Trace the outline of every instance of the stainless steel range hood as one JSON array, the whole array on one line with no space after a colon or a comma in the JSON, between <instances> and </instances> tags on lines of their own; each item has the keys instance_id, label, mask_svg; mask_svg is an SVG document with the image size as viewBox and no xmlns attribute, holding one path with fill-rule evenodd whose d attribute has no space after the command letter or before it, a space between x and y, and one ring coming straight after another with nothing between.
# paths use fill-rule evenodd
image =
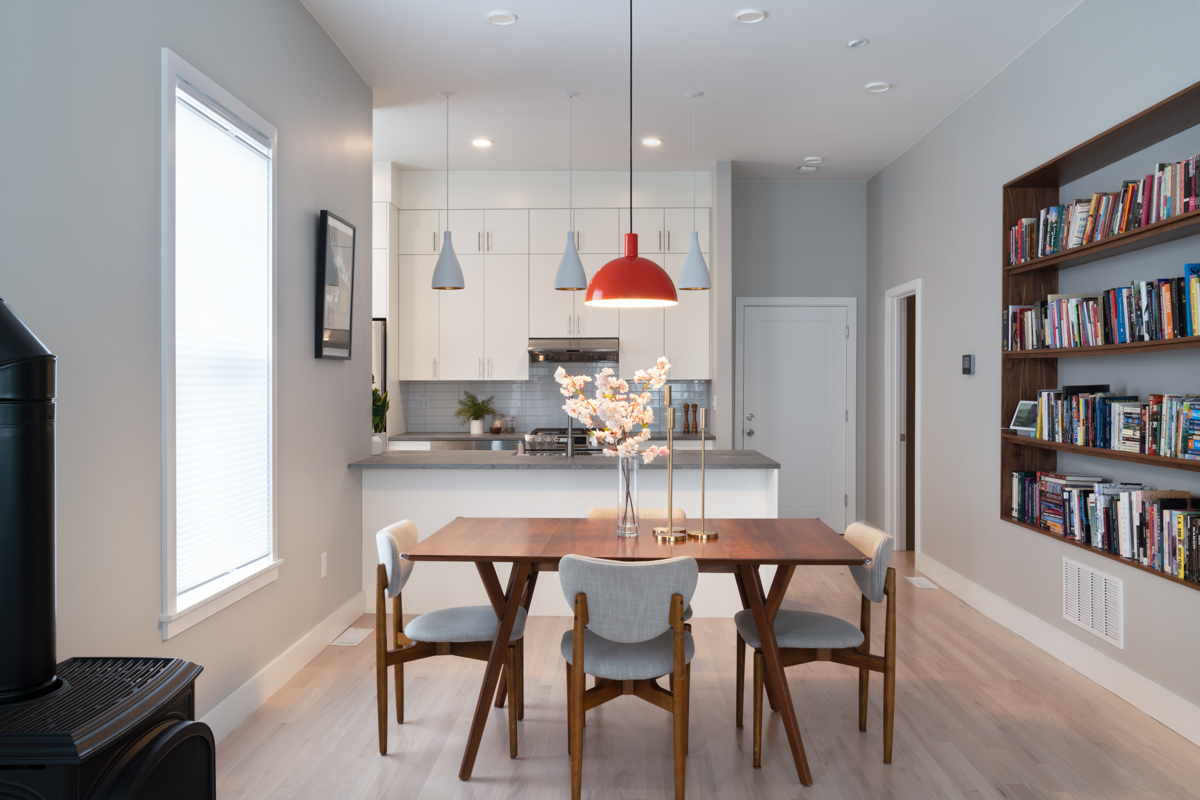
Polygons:
<instances>
[{"instance_id":1,"label":"stainless steel range hood","mask_svg":"<svg viewBox=\"0 0 1200 800\"><path fill-rule=\"evenodd\" d=\"M590 362L605 361L618 362L619 338L569 338L567 339L530 339L528 350L531 363L548 362Z\"/></svg>"}]
</instances>

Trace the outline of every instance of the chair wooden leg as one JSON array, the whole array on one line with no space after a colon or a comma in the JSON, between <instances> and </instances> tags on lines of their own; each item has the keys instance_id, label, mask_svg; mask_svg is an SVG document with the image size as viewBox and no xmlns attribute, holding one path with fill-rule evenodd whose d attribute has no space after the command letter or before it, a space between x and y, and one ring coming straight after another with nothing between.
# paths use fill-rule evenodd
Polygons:
<instances>
[{"instance_id":1,"label":"chair wooden leg","mask_svg":"<svg viewBox=\"0 0 1200 800\"><path fill-rule=\"evenodd\" d=\"M387 754L387 636L385 591L387 584L386 570L383 564L378 564L377 571L376 612L375 626L376 642L377 705L379 752L382 756Z\"/></svg>"},{"instance_id":2,"label":"chair wooden leg","mask_svg":"<svg viewBox=\"0 0 1200 800\"><path fill-rule=\"evenodd\" d=\"M573 709L571 725L572 740L571 763L572 800L580 800L581 796L582 765L584 709L584 701L585 677L582 666L572 667L572 679L571 694Z\"/></svg>"},{"instance_id":3,"label":"chair wooden leg","mask_svg":"<svg viewBox=\"0 0 1200 800\"><path fill-rule=\"evenodd\" d=\"M745 656L746 644L738 632L736 651L736 686L735 709L735 722L737 728L743 728L744 689L745 679Z\"/></svg>"},{"instance_id":4,"label":"chair wooden leg","mask_svg":"<svg viewBox=\"0 0 1200 800\"><path fill-rule=\"evenodd\" d=\"M867 731L867 719L870 669L859 668L859 731ZM864 641L859 650L863 653L870 653L871 601L864 595L862 599L860 627L864 635Z\"/></svg>"},{"instance_id":5,"label":"chair wooden leg","mask_svg":"<svg viewBox=\"0 0 1200 800\"><path fill-rule=\"evenodd\" d=\"M517 694L517 720L523 720L524 714L525 675L524 670L524 640L523 638L517 642L517 663L515 675Z\"/></svg>"},{"instance_id":6,"label":"chair wooden leg","mask_svg":"<svg viewBox=\"0 0 1200 800\"><path fill-rule=\"evenodd\" d=\"M508 678L509 672L506 665L502 670L499 679L494 702L494 708L500 708L504 707L508 692Z\"/></svg>"},{"instance_id":7,"label":"chair wooden leg","mask_svg":"<svg viewBox=\"0 0 1200 800\"><path fill-rule=\"evenodd\" d=\"M398 724L404 724L404 667L402 662L394 665L394 676L396 696L396 718ZM397 595L393 600L393 640L397 647L411 643L403 633L403 619L401 595Z\"/></svg>"},{"instance_id":8,"label":"chair wooden leg","mask_svg":"<svg viewBox=\"0 0 1200 800\"><path fill-rule=\"evenodd\" d=\"M762 724L763 708L764 657L761 651L755 649L753 659L752 677L753 685L752 691L753 713L753 765L756 769L761 767Z\"/></svg>"},{"instance_id":9,"label":"chair wooden leg","mask_svg":"<svg viewBox=\"0 0 1200 800\"><path fill-rule=\"evenodd\" d=\"M517 702L515 684L514 685L513 696L509 698L508 707L508 717L510 748L510 758L515 759L518 753L517 726ZM508 675L516 676L517 650L516 645L510 644L507 649L506 656L506 670Z\"/></svg>"},{"instance_id":10,"label":"chair wooden leg","mask_svg":"<svg viewBox=\"0 0 1200 800\"><path fill-rule=\"evenodd\" d=\"M572 667L569 662L565 664L566 680L567 714L568 734L567 739L568 753L570 756L573 752L574 722L574 709L572 685Z\"/></svg>"},{"instance_id":11,"label":"chair wooden leg","mask_svg":"<svg viewBox=\"0 0 1200 800\"><path fill-rule=\"evenodd\" d=\"M684 789L685 785L687 737L686 727L687 723L686 700L686 679L682 674L674 682L680 689L674 692L673 703L675 796L676 800L684 800ZM673 671L672 678L676 677Z\"/></svg>"},{"instance_id":12,"label":"chair wooden leg","mask_svg":"<svg viewBox=\"0 0 1200 800\"><path fill-rule=\"evenodd\" d=\"M884 705L883 709L884 745L884 762L889 765L892 761L893 730L895 697L896 659L896 614L895 569L889 567L885 583L885 592L888 599L885 628Z\"/></svg>"},{"instance_id":13,"label":"chair wooden leg","mask_svg":"<svg viewBox=\"0 0 1200 800\"><path fill-rule=\"evenodd\" d=\"M685 756L689 754L690 728L690 663L684 669L683 683L684 691L684 750Z\"/></svg>"}]
</instances>

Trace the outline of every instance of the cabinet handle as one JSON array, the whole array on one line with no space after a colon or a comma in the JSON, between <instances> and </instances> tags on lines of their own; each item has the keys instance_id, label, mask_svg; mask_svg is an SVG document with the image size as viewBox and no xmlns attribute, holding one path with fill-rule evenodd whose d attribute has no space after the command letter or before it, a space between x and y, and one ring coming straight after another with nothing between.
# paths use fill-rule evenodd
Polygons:
<instances>
[{"instance_id":1,"label":"cabinet handle","mask_svg":"<svg viewBox=\"0 0 1200 800\"><path fill-rule=\"evenodd\" d=\"M575 327L576 335L581 335L581 324L580 315L575 315Z\"/></svg>"},{"instance_id":2,"label":"cabinet handle","mask_svg":"<svg viewBox=\"0 0 1200 800\"><path fill-rule=\"evenodd\" d=\"M432 236L431 243L431 251L437 253L437 230L431 232Z\"/></svg>"},{"instance_id":3,"label":"cabinet handle","mask_svg":"<svg viewBox=\"0 0 1200 800\"><path fill-rule=\"evenodd\" d=\"M573 316L570 314L568 314L568 336L572 335L573 331Z\"/></svg>"},{"instance_id":4,"label":"cabinet handle","mask_svg":"<svg viewBox=\"0 0 1200 800\"><path fill-rule=\"evenodd\" d=\"M660 252L663 248L663 232L660 230L658 233L658 248Z\"/></svg>"},{"instance_id":5,"label":"cabinet handle","mask_svg":"<svg viewBox=\"0 0 1200 800\"><path fill-rule=\"evenodd\" d=\"M432 359L432 378L435 379L437 378L437 361L436 357Z\"/></svg>"},{"instance_id":6,"label":"cabinet handle","mask_svg":"<svg viewBox=\"0 0 1200 800\"><path fill-rule=\"evenodd\" d=\"M479 359L479 377L481 380L484 376L483 362L483 358L481 356Z\"/></svg>"},{"instance_id":7,"label":"cabinet handle","mask_svg":"<svg viewBox=\"0 0 1200 800\"><path fill-rule=\"evenodd\" d=\"M490 378L492 377L492 358L488 356L487 363L487 377Z\"/></svg>"},{"instance_id":8,"label":"cabinet handle","mask_svg":"<svg viewBox=\"0 0 1200 800\"><path fill-rule=\"evenodd\" d=\"M487 241L486 248L489 253L492 249L492 232L488 231L486 235L487 236L486 243Z\"/></svg>"},{"instance_id":9,"label":"cabinet handle","mask_svg":"<svg viewBox=\"0 0 1200 800\"><path fill-rule=\"evenodd\" d=\"M580 232L575 230L574 234L575 240L575 245L578 251L580 244Z\"/></svg>"},{"instance_id":10,"label":"cabinet handle","mask_svg":"<svg viewBox=\"0 0 1200 800\"><path fill-rule=\"evenodd\" d=\"M477 234L477 252L482 251L482 231Z\"/></svg>"},{"instance_id":11,"label":"cabinet handle","mask_svg":"<svg viewBox=\"0 0 1200 800\"><path fill-rule=\"evenodd\" d=\"M670 230L668 230L666 236L667 234L667 252L671 251L671 235Z\"/></svg>"}]
</instances>

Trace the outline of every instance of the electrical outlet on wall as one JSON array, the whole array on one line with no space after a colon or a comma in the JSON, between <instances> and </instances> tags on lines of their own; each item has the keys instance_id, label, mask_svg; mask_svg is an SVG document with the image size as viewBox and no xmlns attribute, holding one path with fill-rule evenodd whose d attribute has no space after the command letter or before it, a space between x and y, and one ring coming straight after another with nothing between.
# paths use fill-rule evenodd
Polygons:
<instances>
[{"instance_id":1,"label":"electrical outlet on wall","mask_svg":"<svg viewBox=\"0 0 1200 800\"><path fill-rule=\"evenodd\" d=\"M422 396L422 406L426 409L430 408L430 399L428 395Z\"/></svg>"},{"instance_id":2,"label":"electrical outlet on wall","mask_svg":"<svg viewBox=\"0 0 1200 800\"><path fill-rule=\"evenodd\" d=\"M321 555L321 577L323 578L327 576L327 552L323 552Z\"/></svg>"}]
</instances>

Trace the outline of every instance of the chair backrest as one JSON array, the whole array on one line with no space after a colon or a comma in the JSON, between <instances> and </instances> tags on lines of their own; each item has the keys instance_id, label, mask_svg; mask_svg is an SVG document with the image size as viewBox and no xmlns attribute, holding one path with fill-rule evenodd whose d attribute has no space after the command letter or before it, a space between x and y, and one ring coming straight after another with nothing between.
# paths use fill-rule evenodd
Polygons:
<instances>
[{"instance_id":1,"label":"chair backrest","mask_svg":"<svg viewBox=\"0 0 1200 800\"><path fill-rule=\"evenodd\" d=\"M884 595L884 586L893 551L894 542L893 537L881 530L862 522L854 522L845 531L845 539L866 555L872 558L871 565L856 565L848 567L864 595L872 602L882 602Z\"/></svg>"},{"instance_id":2,"label":"chair backrest","mask_svg":"<svg viewBox=\"0 0 1200 800\"><path fill-rule=\"evenodd\" d=\"M561 558L559 565L559 580L568 603L574 608L576 594L583 593L587 596L588 628L596 634L608 640L625 643L635 643L653 639L670 629L670 604L672 595L682 595L685 607L690 602L698 580L698 563L691 557L679 557L655 561L634 563L570 555Z\"/></svg>"},{"instance_id":3,"label":"chair backrest","mask_svg":"<svg viewBox=\"0 0 1200 800\"><path fill-rule=\"evenodd\" d=\"M417 528L411 520L402 520L379 531L376 536L379 561L386 567L387 581L386 597L393 598L399 595L408 579L413 567L413 562L401 560L400 554L411 549L418 541Z\"/></svg>"},{"instance_id":4,"label":"chair backrest","mask_svg":"<svg viewBox=\"0 0 1200 800\"><path fill-rule=\"evenodd\" d=\"M609 519L616 519L619 514L619 509L615 507L596 507L587 509L586 518L590 520ZM653 519L667 519L667 508L659 509L642 509L639 513L640 518ZM686 514L682 509L674 508L673 519L686 519Z\"/></svg>"}]
</instances>

